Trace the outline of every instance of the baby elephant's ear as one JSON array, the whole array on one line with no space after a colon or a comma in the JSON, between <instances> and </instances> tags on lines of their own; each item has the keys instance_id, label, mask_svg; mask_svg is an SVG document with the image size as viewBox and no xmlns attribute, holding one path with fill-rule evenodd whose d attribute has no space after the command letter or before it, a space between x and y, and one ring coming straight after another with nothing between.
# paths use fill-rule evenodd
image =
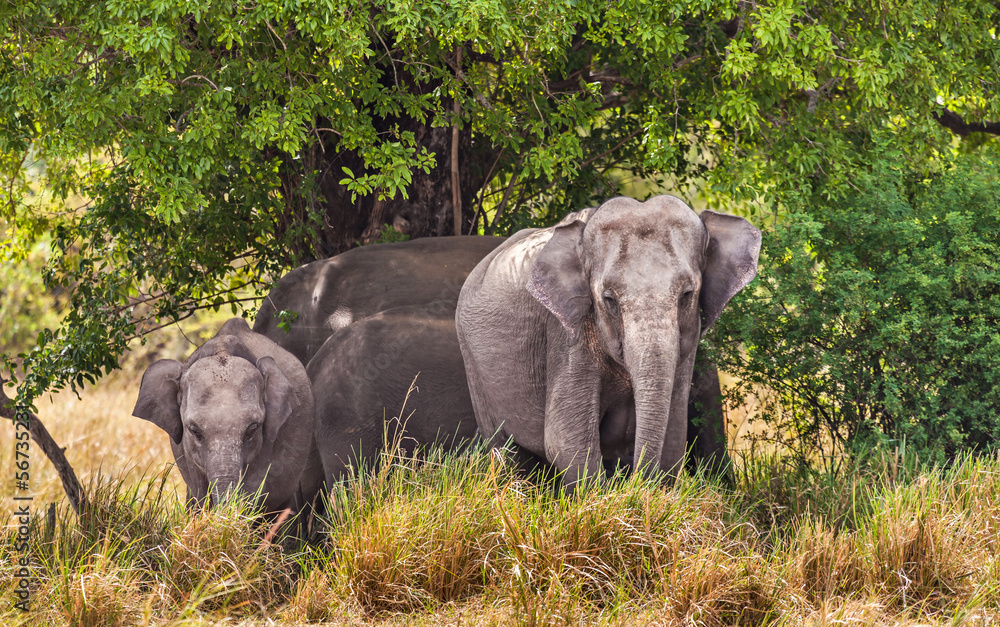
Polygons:
<instances>
[{"instance_id":1,"label":"baby elephant's ear","mask_svg":"<svg viewBox=\"0 0 1000 627\"><path fill-rule=\"evenodd\" d=\"M274 441L282 426L293 411L294 391L290 382L277 365L274 359L269 356L260 357L256 364L264 379L265 412L264 435L269 441Z\"/></svg>"},{"instance_id":2,"label":"baby elephant's ear","mask_svg":"<svg viewBox=\"0 0 1000 627\"><path fill-rule=\"evenodd\" d=\"M702 316L702 334L706 331L716 319L730 299L756 276L758 259L761 243L761 232L746 220L739 217L706 210L699 215L709 234L702 277L700 300Z\"/></svg>"},{"instance_id":3,"label":"baby elephant's ear","mask_svg":"<svg viewBox=\"0 0 1000 627\"><path fill-rule=\"evenodd\" d=\"M164 359L155 362L144 372L137 401L133 410L132 415L151 422L165 431L174 443L180 444L183 433L183 428L180 412L180 379L182 365L178 360Z\"/></svg>"},{"instance_id":4,"label":"baby elephant's ear","mask_svg":"<svg viewBox=\"0 0 1000 627\"><path fill-rule=\"evenodd\" d=\"M586 223L578 218L554 227L552 236L537 255L531 269L530 277L526 287L530 294L556 317L567 331L570 345L578 340L584 318L593 306L583 259L582 236Z\"/></svg>"}]
</instances>

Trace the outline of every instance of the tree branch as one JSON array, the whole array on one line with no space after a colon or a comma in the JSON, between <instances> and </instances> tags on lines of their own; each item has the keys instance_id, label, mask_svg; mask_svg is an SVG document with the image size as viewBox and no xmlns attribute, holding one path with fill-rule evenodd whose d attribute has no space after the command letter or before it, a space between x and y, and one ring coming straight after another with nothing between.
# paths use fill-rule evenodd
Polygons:
<instances>
[{"instance_id":1,"label":"tree branch","mask_svg":"<svg viewBox=\"0 0 1000 627\"><path fill-rule=\"evenodd\" d=\"M500 217L506 206L511 192L518 177L518 171L525 156L522 153L511 172L511 178L503 194L501 201L491 222L488 229L485 229L487 235L493 235L499 222ZM484 217L484 225L485 223L485 215Z\"/></svg>"},{"instance_id":2,"label":"tree branch","mask_svg":"<svg viewBox=\"0 0 1000 627\"><path fill-rule=\"evenodd\" d=\"M460 114L460 101L456 92L453 102L453 112L451 146L451 182L454 235L458 236L462 235L462 214L459 169L459 144L460 132L459 128ZM455 67L460 71L462 60L462 47L456 44L455 59Z\"/></svg>"},{"instance_id":3,"label":"tree branch","mask_svg":"<svg viewBox=\"0 0 1000 627\"><path fill-rule=\"evenodd\" d=\"M599 73L589 75L589 80L605 83L624 85L629 87L634 86L634 82L629 79L610 73Z\"/></svg>"},{"instance_id":4,"label":"tree branch","mask_svg":"<svg viewBox=\"0 0 1000 627\"><path fill-rule=\"evenodd\" d=\"M31 438L37 443L53 465L60 477L63 487L71 505L78 516L86 506L86 496L71 465L65 457L64 448L59 447L36 415L26 409L16 409L12 400L7 397L4 387L6 380L0 378L0 416L13 422L26 421Z\"/></svg>"},{"instance_id":5,"label":"tree branch","mask_svg":"<svg viewBox=\"0 0 1000 627\"><path fill-rule=\"evenodd\" d=\"M480 189L479 196L478 206L473 216L469 234L475 236L479 217L483 212L483 204L486 191L493 178L493 174L497 166L505 153L506 146L502 146L497 158L493 162L488 172ZM484 222L484 231L486 224L486 218L483 214Z\"/></svg>"},{"instance_id":6,"label":"tree branch","mask_svg":"<svg viewBox=\"0 0 1000 627\"><path fill-rule=\"evenodd\" d=\"M996 135L1000 135L1000 122L993 122L967 123L957 114L945 108L940 114L933 114L933 116L938 123L963 138L973 133L980 132Z\"/></svg>"},{"instance_id":7,"label":"tree branch","mask_svg":"<svg viewBox=\"0 0 1000 627\"><path fill-rule=\"evenodd\" d=\"M646 130L644 126L640 126L629 134L613 147L599 154L588 159L581 164L577 169L582 169L597 161L602 159L618 150L631 140Z\"/></svg>"},{"instance_id":8,"label":"tree branch","mask_svg":"<svg viewBox=\"0 0 1000 627\"><path fill-rule=\"evenodd\" d=\"M446 63L453 71L456 77L462 83L468 88L476 100L485 108L489 111L493 111L494 107L470 82L461 67L462 56L460 52L463 48L460 46L456 46L456 53L454 57L447 57L444 59ZM456 100L458 98L456 90Z\"/></svg>"}]
</instances>

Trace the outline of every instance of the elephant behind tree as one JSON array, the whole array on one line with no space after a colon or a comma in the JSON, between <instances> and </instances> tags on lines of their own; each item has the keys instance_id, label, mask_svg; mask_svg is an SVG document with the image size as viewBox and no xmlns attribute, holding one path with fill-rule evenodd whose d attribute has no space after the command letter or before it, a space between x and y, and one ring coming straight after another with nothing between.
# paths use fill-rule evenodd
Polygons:
<instances>
[{"instance_id":1,"label":"elephant behind tree","mask_svg":"<svg viewBox=\"0 0 1000 627\"><path fill-rule=\"evenodd\" d=\"M312 442L315 416L311 387L305 369L298 359L267 338L251 331L244 319L230 319L215 336L196 350L184 363L171 359L157 360L144 373L133 414L162 428L170 437L176 464L187 486L189 501L214 504L237 485L251 496L260 490L263 509L271 513L289 508L297 511L313 498L321 487L322 471Z\"/></svg>"},{"instance_id":2,"label":"elephant behind tree","mask_svg":"<svg viewBox=\"0 0 1000 627\"><path fill-rule=\"evenodd\" d=\"M505 239L501 237L459 236L420 239L397 243L366 246L348 251L340 255L301 266L282 277L264 300L254 323L254 331L263 334L293 354L305 365L334 332L358 320L395 307L411 305L433 305L439 315L450 315L454 310L462 285L470 271ZM294 312L297 316L289 325L287 332L279 327L281 311Z\"/></svg>"},{"instance_id":3,"label":"elephant behind tree","mask_svg":"<svg viewBox=\"0 0 1000 627\"><path fill-rule=\"evenodd\" d=\"M394 308L371 316L337 331L327 340L309 363L307 370L313 386L317 417L316 439L329 485L346 475L350 466L375 463L386 446L397 442L407 453L436 442L450 449L476 436L476 425L454 326L453 308L440 316L432 306L421 305ZM407 393L415 377L416 388L407 400Z\"/></svg>"},{"instance_id":4,"label":"elephant behind tree","mask_svg":"<svg viewBox=\"0 0 1000 627\"><path fill-rule=\"evenodd\" d=\"M690 453L688 460L688 469L693 471L699 466L712 475L731 482L731 461L728 451L728 444L725 414L723 407L721 385L717 366L713 362L701 358L700 353L696 358L688 402L688 414L687 447Z\"/></svg>"},{"instance_id":5,"label":"elephant behind tree","mask_svg":"<svg viewBox=\"0 0 1000 627\"><path fill-rule=\"evenodd\" d=\"M643 203L621 197L546 229L520 231L488 256L471 273L462 290L456 311L457 330L480 432L510 436L517 445L565 470L570 486L586 476L599 477L608 463L624 461L635 469L676 472L686 447L688 399L699 335L712 324L730 298L755 277L761 232L741 218L707 211L698 216L682 200L661 195Z\"/></svg>"}]
</instances>

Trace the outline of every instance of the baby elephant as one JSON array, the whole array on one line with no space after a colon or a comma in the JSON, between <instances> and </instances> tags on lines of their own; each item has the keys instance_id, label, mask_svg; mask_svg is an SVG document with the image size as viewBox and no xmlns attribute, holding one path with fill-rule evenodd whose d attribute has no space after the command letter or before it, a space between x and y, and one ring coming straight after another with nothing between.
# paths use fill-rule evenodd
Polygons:
<instances>
[{"instance_id":1,"label":"baby elephant","mask_svg":"<svg viewBox=\"0 0 1000 627\"><path fill-rule=\"evenodd\" d=\"M244 320L236 318L229 320L216 336L197 349L184 363L168 359L156 361L144 373L133 415L156 424L170 435L174 458L187 486L189 502L215 504L239 483L240 489L249 494L260 492L264 511L274 512L289 508L296 511L319 489L318 485L300 486L300 479L312 484L306 465L319 463L309 455L313 448L314 409L311 388L305 369L298 359L262 335L252 332Z\"/></svg>"},{"instance_id":2,"label":"baby elephant","mask_svg":"<svg viewBox=\"0 0 1000 627\"><path fill-rule=\"evenodd\" d=\"M374 463L384 449L398 440L398 446L407 452L437 442L450 449L476 436L476 424L451 310L447 308L443 314L430 305L397 307L360 320L333 334L310 361L307 370L313 385L317 419L316 440L329 486L346 476L349 466L358 467L358 462ZM415 376L417 388L407 400L406 395Z\"/></svg>"}]
</instances>

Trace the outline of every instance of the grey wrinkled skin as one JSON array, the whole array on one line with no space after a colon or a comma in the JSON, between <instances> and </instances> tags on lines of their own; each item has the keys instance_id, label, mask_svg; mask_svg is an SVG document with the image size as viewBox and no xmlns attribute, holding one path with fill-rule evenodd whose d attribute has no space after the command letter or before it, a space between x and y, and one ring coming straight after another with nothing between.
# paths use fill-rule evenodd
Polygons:
<instances>
[{"instance_id":1,"label":"grey wrinkled skin","mask_svg":"<svg viewBox=\"0 0 1000 627\"><path fill-rule=\"evenodd\" d=\"M731 480L725 412L723 407L721 386L717 366L696 354L688 405L688 418L686 447L690 454L686 459L688 469L693 472L700 467L710 474L725 480ZM632 462L631 444L634 438L635 420L635 404L631 401L624 409L616 407L600 419L601 442L605 447L602 452L606 474L630 468ZM598 208L594 207L567 214L558 225L566 224L578 219L586 222ZM625 433L622 437L611 439L610 433Z\"/></svg>"},{"instance_id":2,"label":"grey wrinkled skin","mask_svg":"<svg viewBox=\"0 0 1000 627\"><path fill-rule=\"evenodd\" d=\"M701 359L701 353L697 353L688 402L687 447L686 468L693 473L701 470L725 482L732 481L725 412L723 407L721 386L717 367L714 363ZM603 464L608 475L618 472L630 472L632 461L632 445L635 427L635 402L629 402L624 409L620 407L612 409L600 419ZM611 434L625 432L624 437L612 438Z\"/></svg>"},{"instance_id":3,"label":"grey wrinkled skin","mask_svg":"<svg viewBox=\"0 0 1000 627\"><path fill-rule=\"evenodd\" d=\"M613 198L595 210L582 211L551 228L520 231L483 260L469 276L459 297L456 314L457 330L480 434L496 434L494 445L510 437L520 447L565 471L564 480L570 487L585 477L602 477L606 466L624 463L634 470L676 472L686 449L688 399L699 335L715 320L728 300L755 277L761 232L741 218L706 211L699 215L673 196L657 196L643 203L627 198Z\"/></svg>"},{"instance_id":4,"label":"grey wrinkled skin","mask_svg":"<svg viewBox=\"0 0 1000 627\"><path fill-rule=\"evenodd\" d=\"M254 331L263 334L293 354L305 365L334 332L370 315L396 307L410 305L429 305L436 315L452 315L464 280L477 263L506 239L501 237L457 236L420 239L397 243L366 246L348 251L340 255L301 266L282 277L264 300L254 324ZM283 310L295 311L298 316L287 333L278 327L277 313Z\"/></svg>"},{"instance_id":5,"label":"grey wrinkled skin","mask_svg":"<svg viewBox=\"0 0 1000 627\"><path fill-rule=\"evenodd\" d=\"M254 323L254 331L266 336L307 365L328 339L338 331L369 316L400 306L425 305L429 315L453 320L455 304L466 277L479 261L506 239L501 237L466 237L425 238L397 243L372 245L351 250L331 258L310 263L293 270L280 279L264 300ZM325 472L320 462L320 450L314 447L305 476L310 484L322 483L324 476L334 472ZM280 328L277 313L285 310L297 313L287 332ZM324 428L318 443L338 439L335 431ZM457 404L468 402L463 376L461 397L451 401ZM449 357L461 361L457 345ZM325 410L317 415L321 422L326 420Z\"/></svg>"},{"instance_id":6,"label":"grey wrinkled skin","mask_svg":"<svg viewBox=\"0 0 1000 627\"><path fill-rule=\"evenodd\" d=\"M263 336L252 332L244 320L236 318L229 320L216 336L197 349L184 363L174 360L158 360L145 371L133 415L156 424L169 434L176 463L187 486L189 501L200 505L216 503L237 485L247 494L261 493L261 505L266 512L277 512L289 508L296 512L319 492L320 462L312 441L315 416L311 388L305 369L298 359ZM306 472L311 465L312 479Z\"/></svg>"},{"instance_id":7,"label":"grey wrinkled skin","mask_svg":"<svg viewBox=\"0 0 1000 627\"><path fill-rule=\"evenodd\" d=\"M310 361L307 370L312 382L317 413L316 438L329 485L347 475L349 465L357 468L359 460L369 464L377 461L385 446L394 444L407 453L437 442L450 449L476 437L476 424L455 331L453 312L439 316L432 307L423 305L394 308L361 320L333 334ZM407 393L415 378L417 387L407 400Z\"/></svg>"}]
</instances>

